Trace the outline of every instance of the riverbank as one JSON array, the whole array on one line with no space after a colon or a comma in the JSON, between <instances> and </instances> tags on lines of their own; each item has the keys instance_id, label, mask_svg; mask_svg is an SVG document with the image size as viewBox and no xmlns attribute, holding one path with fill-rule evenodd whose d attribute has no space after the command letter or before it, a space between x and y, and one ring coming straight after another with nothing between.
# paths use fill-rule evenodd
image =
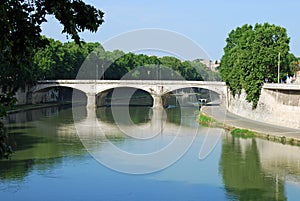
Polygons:
<instances>
[{"instance_id":1,"label":"riverbank","mask_svg":"<svg viewBox=\"0 0 300 201\"><path fill-rule=\"evenodd\" d=\"M221 127L229 131L236 129L242 129L247 130L253 132L254 136L257 137L276 142L279 142L284 144L288 144L300 146L300 129L296 129L274 125L256 121L239 116L229 112L222 106L204 106L201 110L202 114L212 118L218 123L218 127Z\"/></svg>"}]
</instances>

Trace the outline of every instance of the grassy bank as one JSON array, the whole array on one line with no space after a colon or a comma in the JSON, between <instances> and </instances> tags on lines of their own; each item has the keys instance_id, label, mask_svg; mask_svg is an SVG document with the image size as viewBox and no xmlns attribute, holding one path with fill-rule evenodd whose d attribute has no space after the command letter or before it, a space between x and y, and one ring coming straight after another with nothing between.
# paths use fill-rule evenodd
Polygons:
<instances>
[{"instance_id":1,"label":"grassy bank","mask_svg":"<svg viewBox=\"0 0 300 201\"><path fill-rule=\"evenodd\" d=\"M209 116L206 115L202 113L199 113L199 119L198 119L200 124L205 127L223 127L222 124L217 121Z\"/></svg>"},{"instance_id":2,"label":"grassy bank","mask_svg":"<svg viewBox=\"0 0 300 201\"><path fill-rule=\"evenodd\" d=\"M246 138L251 138L256 136L255 133L255 132L247 130L248 129L242 129L233 127L220 122L205 114L201 113L199 113L199 119L198 119L201 126L207 127L222 128L228 131L231 135L235 137Z\"/></svg>"},{"instance_id":3,"label":"grassy bank","mask_svg":"<svg viewBox=\"0 0 300 201\"><path fill-rule=\"evenodd\" d=\"M231 132L231 136L232 135L235 137L248 138L252 138L256 136L255 132L251 131L250 131L246 129L234 128L236 129L231 130L230 134Z\"/></svg>"}]
</instances>

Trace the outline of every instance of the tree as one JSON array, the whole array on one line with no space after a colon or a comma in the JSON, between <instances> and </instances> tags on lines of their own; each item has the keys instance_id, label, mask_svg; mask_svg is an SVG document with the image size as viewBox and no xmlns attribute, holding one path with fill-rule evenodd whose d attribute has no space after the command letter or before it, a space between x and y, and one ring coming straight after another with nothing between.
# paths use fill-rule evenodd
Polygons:
<instances>
[{"instance_id":1,"label":"tree","mask_svg":"<svg viewBox=\"0 0 300 201\"><path fill-rule=\"evenodd\" d=\"M96 57L99 57L98 52L103 54L104 49L102 53L99 43L89 43L81 42L80 46L74 42L61 43L60 41L56 41L52 39L47 39L49 42L45 47L41 48L35 53L33 62L37 69L38 79L75 79L79 69L84 61L91 52L96 53L96 48L98 51Z\"/></svg>"},{"instance_id":2,"label":"tree","mask_svg":"<svg viewBox=\"0 0 300 201\"><path fill-rule=\"evenodd\" d=\"M195 69L197 73L193 75L196 76L195 80L208 81L221 81L221 77L219 72L214 72L208 69L208 67L204 64L200 62L195 60L195 61L190 62L191 66Z\"/></svg>"},{"instance_id":3,"label":"tree","mask_svg":"<svg viewBox=\"0 0 300 201\"><path fill-rule=\"evenodd\" d=\"M296 71L300 71L300 65L299 58L296 58L293 54L289 54L288 59L289 65L290 63L290 68L292 73L295 74L298 72Z\"/></svg>"},{"instance_id":4,"label":"tree","mask_svg":"<svg viewBox=\"0 0 300 201\"><path fill-rule=\"evenodd\" d=\"M33 65L33 55L38 48L45 46L46 42L41 36L41 24L46 21L46 15L54 15L57 20L62 24L64 28L62 32L70 36L76 43L80 43L79 33L88 30L95 33L103 22L104 13L92 6L86 4L80 0L58 0L54 1L50 0L2 0L0 4L0 25L1 29L0 40L0 66L1 70L0 81L0 87L1 91L0 98L0 117L6 114L6 108L14 102L14 94L17 89L25 85L25 83L34 83L36 79L36 65ZM4 133L3 126L0 126L0 133Z\"/></svg>"},{"instance_id":5,"label":"tree","mask_svg":"<svg viewBox=\"0 0 300 201\"><path fill-rule=\"evenodd\" d=\"M1 18L0 19L1 32L0 39L0 50L1 48L0 58L1 74L0 79L1 97L12 98L13 93L21 86L24 86L25 83L32 83L37 79L36 74L36 66L32 64L34 54L37 48L44 47L47 41L41 37L41 24L46 21L46 15L54 15L64 27L62 32L70 35L79 45L80 39L78 33L87 30L94 32L98 30L99 26L103 23L103 12L87 4L80 0L60 0L56 1L46 0L7 0L1 2L0 7ZM2 101L0 107L4 107Z\"/></svg>"},{"instance_id":6,"label":"tree","mask_svg":"<svg viewBox=\"0 0 300 201\"><path fill-rule=\"evenodd\" d=\"M247 24L230 32L228 37L226 40L227 44L224 48L224 54L221 60L221 64L220 71L223 81L225 81L233 95L239 94L243 88L247 94L246 99L248 102L252 102L253 109L256 108L265 77L274 82L277 78L277 69L278 57L279 53L282 61L288 61L289 47L289 37L287 36L286 29L278 26L266 23L264 24L256 24L254 27ZM283 62L281 66L281 72L287 72L289 68L288 62Z\"/></svg>"}]
</instances>

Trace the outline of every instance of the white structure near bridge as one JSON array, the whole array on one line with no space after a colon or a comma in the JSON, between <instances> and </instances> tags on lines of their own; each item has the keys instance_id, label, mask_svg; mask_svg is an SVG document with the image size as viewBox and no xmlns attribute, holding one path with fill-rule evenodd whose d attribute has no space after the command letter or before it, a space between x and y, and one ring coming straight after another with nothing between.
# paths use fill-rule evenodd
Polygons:
<instances>
[{"instance_id":1,"label":"white structure near bridge","mask_svg":"<svg viewBox=\"0 0 300 201\"><path fill-rule=\"evenodd\" d=\"M161 97L166 94L179 89L188 88L200 88L205 89L216 92L219 96L222 103L227 103L227 88L225 82L203 81L194 81L172 80L46 80L40 81L31 90L32 94L48 88L59 87L66 87L76 89L81 91L86 94L87 98L87 107L96 107L96 99L97 95L101 93L110 89L114 89L124 87L133 88L143 90L147 92L152 96L153 100L153 107L158 107L162 106L162 101Z\"/></svg>"}]
</instances>

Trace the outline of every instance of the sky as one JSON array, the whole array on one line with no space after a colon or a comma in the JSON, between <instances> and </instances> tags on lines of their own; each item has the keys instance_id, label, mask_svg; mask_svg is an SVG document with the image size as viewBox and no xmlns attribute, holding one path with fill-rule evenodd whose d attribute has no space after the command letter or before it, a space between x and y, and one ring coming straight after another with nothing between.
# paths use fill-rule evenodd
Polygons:
<instances>
[{"instance_id":1,"label":"sky","mask_svg":"<svg viewBox=\"0 0 300 201\"><path fill-rule=\"evenodd\" d=\"M168 0L133 0L129 1L115 0L84 0L85 3L90 4L105 12L104 19L105 21L96 33L85 32L80 35L85 42L98 42L102 43L118 35L135 30L152 28L168 30L181 34L198 44L208 55L213 60L217 60L221 59L228 34L232 30L245 24L267 23L278 25L287 29L287 33L290 38L290 52L300 58L300 28L299 17L300 0L251 0L246 1L240 0L197 0L174 1ZM48 22L43 24L42 29L42 34L63 42L67 41L66 35L61 34L62 27L53 16L48 16Z\"/></svg>"}]
</instances>

